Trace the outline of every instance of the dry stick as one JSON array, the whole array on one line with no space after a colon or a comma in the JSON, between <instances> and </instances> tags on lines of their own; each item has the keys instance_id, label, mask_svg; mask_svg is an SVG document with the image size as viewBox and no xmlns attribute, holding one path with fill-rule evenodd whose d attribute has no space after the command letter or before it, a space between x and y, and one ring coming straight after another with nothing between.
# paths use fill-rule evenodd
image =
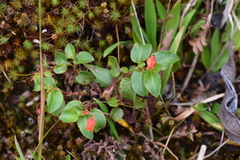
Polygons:
<instances>
[{"instance_id":1,"label":"dry stick","mask_svg":"<svg viewBox=\"0 0 240 160\"><path fill-rule=\"evenodd\" d=\"M186 87L187 87L190 80L193 72L194 70L199 57L199 54L196 54L193 61L190 69L188 73L187 77L184 82L183 88L182 88L180 93L182 94ZM212 15L213 9L214 0L213 2L212 0L211 5L211 9L210 13L208 17L208 19L206 23L207 27L211 22ZM206 33L208 32L206 32L204 36L206 36Z\"/></svg>"},{"instance_id":2,"label":"dry stick","mask_svg":"<svg viewBox=\"0 0 240 160\"><path fill-rule=\"evenodd\" d=\"M194 6L196 4L197 0L190 0L189 2L184 9L184 10L181 16L179 28L179 30L182 26L182 24L186 14L187 14L187 12L191 6Z\"/></svg>"},{"instance_id":3,"label":"dry stick","mask_svg":"<svg viewBox=\"0 0 240 160\"><path fill-rule=\"evenodd\" d=\"M203 160L204 158L204 156L206 152L207 146L203 144L202 146L201 144L200 152L199 152L197 160Z\"/></svg>"},{"instance_id":4,"label":"dry stick","mask_svg":"<svg viewBox=\"0 0 240 160\"><path fill-rule=\"evenodd\" d=\"M160 51L161 43L162 43L162 39L164 34L166 23L166 21L165 19L164 21L163 26L161 30L161 35L160 33L159 40L158 51ZM167 13L169 13L171 0L169 0L168 6L167 9ZM165 18L166 19L167 15L166 16Z\"/></svg>"},{"instance_id":5,"label":"dry stick","mask_svg":"<svg viewBox=\"0 0 240 160\"><path fill-rule=\"evenodd\" d=\"M45 96L44 85L44 81L43 64L43 57L41 48L42 44L42 34L41 19L41 15L42 17L40 10L41 12L41 0L38 1L39 13L39 46L40 68L40 76L41 88L40 95L41 93L40 107L39 124L39 139L38 156L38 160L41 160L42 152L42 140L44 132L44 112Z\"/></svg>"},{"instance_id":6,"label":"dry stick","mask_svg":"<svg viewBox=\"0 0 240 160\"><path fill-rule=\"evenodd\" d=\"M192 74L196 66L200 53L197 53L197 55L196 53L193 61L191 65L191 67L184 82L184 84L181 90L180 94L182 94L188 85L189 82L192 76Z\"/></svg>"},{"instance_id":7,"label":"dry stick","mask_svg":"<svg viewBox=\"0 0 240 160\"><path fill-rule=\"evenodd\" d=\"M216 152L230 140L228 139L225 141L220 145L212 152L204 157L204 159L205 159L209 157L215 153Z\"/></svg>"},{"instance_id":8,"label":"dry stick","mask_svg":"<svg viewBox=\"0 0 240 160\"><path fill-rule=\"evenodd\" d=\"M119 39L118 26L116 25L115 24L116 36L118 44L117 52L118 58L118 64L120 64L120 48Z\"/></svg>"},{"instance_id":9,"label":"dry stick","mask_svg":"<svg viewBox=\"0 0 240 160\"><path fill-rule=\"evenodd\" d=\"M2 71L6 79L10 82L12 81L8 78L8 77L3 68Z\"/></svg>"},{"instance_id":10,"label":"dry stick","mask_svg":"<svg viewBox=\"0 0 240 160\"><path fill-rule=\"evenodd\" d=\"M166 143L164 148L162 152L162 155L164 155L164 153L169 142L174 130L175 130L176 126L174 126L172 130L173 131L171 131Z\"/></svg>"},{"instance_id":11,"label":"dry stick","mask_svg":"<svg viewBox=\"0 0 240 160\"><path fill-rule=\"evenodd\" d=\"M166 148L167 151L177 160L178 160L178 158L168 147L163 144L159 142L153 142L156 144L165 148Z\"/></svg>"}]
</instances>

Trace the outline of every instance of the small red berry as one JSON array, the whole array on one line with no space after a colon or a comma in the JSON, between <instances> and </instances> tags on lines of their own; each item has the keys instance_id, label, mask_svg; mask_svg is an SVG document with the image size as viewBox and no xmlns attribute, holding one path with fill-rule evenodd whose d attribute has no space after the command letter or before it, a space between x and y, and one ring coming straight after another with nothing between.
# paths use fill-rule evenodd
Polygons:
<instances>
[{"instance_id":1,"label":"small red berry","mask_svg":"<svg viewBox=\"0 0 240 160\"><path fill-rule=\"evenodd\" d=\"M150 56L147 60L147 69L148 69L152 70L154 67L156 63L155 55Z\"/></svg>"},{"instance_id":2,"label":"small red berry","mask_svg":"<svg viewBox=\"0 0 240 160\"><path fill-rule=\"evenodd\" d=\"M87 120L86 124L87 123L85 130L88 130L93 132L94 130L94 126L96 125L96 121L94 120L94 116L91 116L91 118Z\"/></svg>"}]
</instances>

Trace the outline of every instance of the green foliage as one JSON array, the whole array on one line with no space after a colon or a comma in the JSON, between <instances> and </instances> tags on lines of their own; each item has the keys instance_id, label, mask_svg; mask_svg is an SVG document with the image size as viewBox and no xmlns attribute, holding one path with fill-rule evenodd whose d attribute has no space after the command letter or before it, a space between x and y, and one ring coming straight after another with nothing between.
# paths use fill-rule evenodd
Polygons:
<instances>
[{"instance_id":1,"label":"green foliage","mask_svg":"<svg viewBox=\"0 0 240 160\"><path fill-rule=\"evenodd\" d=\"M26 40L23 44L23 46L24 48L29 50L33 49L33 44L30 40Z\"/></svg>"}]
</instances>

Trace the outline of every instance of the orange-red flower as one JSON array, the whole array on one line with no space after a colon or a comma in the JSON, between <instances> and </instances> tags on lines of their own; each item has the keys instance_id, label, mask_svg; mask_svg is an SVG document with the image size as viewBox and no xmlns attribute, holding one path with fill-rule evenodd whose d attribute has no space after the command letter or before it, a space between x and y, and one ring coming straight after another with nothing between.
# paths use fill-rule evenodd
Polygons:
<instances>
[{"instance_id":1,"label":"orange-red flower","mask_svg":"<svg viewBox=\"0 0 240 160\"><path fill-rule=\"evenodd\" d=\"M152 70L156 63L156 60L154 55L150 56L147 60L147 69L148 69Z\"/></svg>"},{"instance_id":2,"label":"orange-red flower","mask_svg":"<svg viewBox=\"0 0 240 160\"><path fill-rule=\"evenodd\" d=\"M85 122L87 123L86 126L85 130L88 130L93 132L94 130L94 126L96 125L96 121L94 120L94 116L90 116L92 117Z\"/></svg>"}]
</instances>

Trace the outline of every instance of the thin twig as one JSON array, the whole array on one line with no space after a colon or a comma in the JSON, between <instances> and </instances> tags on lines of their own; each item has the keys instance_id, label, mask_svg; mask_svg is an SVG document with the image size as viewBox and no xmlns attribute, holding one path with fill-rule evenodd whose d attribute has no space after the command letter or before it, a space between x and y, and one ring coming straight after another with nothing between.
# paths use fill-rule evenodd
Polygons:
<instances>
[{"instance_id":1,"label":"thin twig","mask_svg":"<svg viewBox=\"0 0 240 160\"><path fill-rule=\"evenodd\" d=\"M120 50L119 37L118 26L116 25L115 24L116 36L118 44L117 52L118 60L118 64L120 64Z\"/></svg>"},{"instance_id":2,"label":"thin twig","mask_svg":"<svg viewBox=\"0 0 240 160\"><path fill-rule=\"evenodd\" d=\"M162 152L162 154L163 156L166 149L166 147L167 147L171 137L176 127L177 126L174 126L170 133L170 134L165 144L165 146Z\"/></svg>"},{"instance_id":3,"label":"thin twig","mask_svg":"<svg viewBox=\"0 0 240 160\"><path fill-rule=\"evenodd\" d=\"M11 81L8 77L3 68L2 71L5 77L8 81L8 82L12 82Z\"/></svg>"},{"instance_id":4,"label":"thin twig","mask_svg":"<svg viewBox=\"0 0 240 160\"><path fill-rule=\"evenodd\" d=\"M42 43L42 34L41 17L41 9L42 7L41 0L38 1L39 13L39 48L40 66L40 80L41 85L40 96L41 94L40 107L39 124L39 139L38 156L38 160L41 160L42 154L42 141L44 133L44 112L45 98L44 81L43 60L42 49L41 51Z\"/></svg>"},{"instance_id":5,"label":"thin twig","mask_svg":"<svg viewBox=\"0 0 240 160\"><path fill-rule=\"evenodd\" d=\"M182 88L180 93L182 94L188 85L191 78L194 70L198 61L199 55L201 54L197 53L199 54L195 54L193 61L191 65L191 66L190 70L189 70L186 78L184 82L184 84Z\"/></svg>"},{"instance_id":6,"label":"thin twig","mask_svg":"<svg viewBox=\"0 0 240 160\"><path fill-rule=\"evenodd\" d=\"M154 142L155 144L163 147L166 148L167 151L177 160L178 160L178 158L168 147L163 144L159 142Z\"/></svg>"},{"instance_id":7,"label":"thin twig","mask_svg":"<svg viewBox=\"0 0 240 160\"><path fill-rule=\"evenodd\" d=\"M219 150L219 149L225 145L229 140L228 138L226 141L225 141L220 145L212 152L204 157L204 159L208 158L209 157Z\"/></svg>"}]
</instances>

